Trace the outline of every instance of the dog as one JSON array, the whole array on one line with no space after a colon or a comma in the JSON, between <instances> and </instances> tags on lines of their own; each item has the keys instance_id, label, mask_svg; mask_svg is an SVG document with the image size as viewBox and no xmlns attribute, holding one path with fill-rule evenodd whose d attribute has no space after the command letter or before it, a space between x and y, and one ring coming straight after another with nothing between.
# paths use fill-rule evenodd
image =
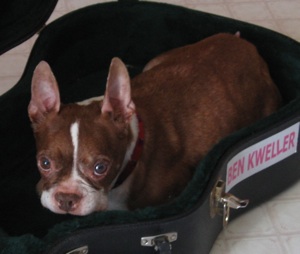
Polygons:
<instances>
[{"instance_id":1,"label":"dog","mask_svg":"<svg viewBox=\"0 0 300 254\"><path fill-rule=\"evenodd\" d=\"M56 213L79 215L83 216L93 212L111 209L134 209L163 204L171 201L181 193L193 176L195 167L216 143L234 131L249 125L277 110L281 102L281 96L269 73L268 67L253 45L239 36L224 33L214 35L194 44L174 49L155 58L146 65L143 72L131 80L125 65L119 58L112 58L104 96L89 99L80 103L61 104L58 85L49 65L44 61L40 62L35 69L32 80L32 92L28 110L36 142L37 154L37 165L41 175L37 188L43 206Z\"/></svg>"}]
</instances>

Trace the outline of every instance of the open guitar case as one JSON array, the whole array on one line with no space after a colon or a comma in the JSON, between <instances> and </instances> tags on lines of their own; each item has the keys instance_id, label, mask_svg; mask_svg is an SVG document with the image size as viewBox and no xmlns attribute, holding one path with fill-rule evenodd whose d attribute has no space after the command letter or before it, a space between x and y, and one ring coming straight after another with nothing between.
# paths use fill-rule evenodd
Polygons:
<instances>
[{"instance_id":1,"label":"open guitar case","mask_svg":"<svg viewBox=\"0 0 300 254\"><path fill-rule=\"evenodd\" d=\"M0 98L0 253L21 254L49 253L53 254L72 253L138 254L157 253L193 254L208 253L224 224L277 194L299 180L300 172L299 137L300 105L300 43L278 33L250 24L214 15L167 4L132 1L121 1L93 5L68 14L46 26L41 32L33 48L22 76L17 84ZM113 211L97 212L84 217L54 214L42 207L34 185L40 180L35 160L35 146L32 132L27 115L27 108L30 98L30 86L34 68L42 59L49 62L59 83L62 102L68 103L103 94L111 57L119 56L127 65L131 76L138 74L149 60L162 52L173 48L192 43L219 32L235 33L239 30L242 37L256 45L260 53L269 65L271 74L283 97L283 105L276 113L225 138L215 146L197 166L193 179L179 197L173 203L131 211ZM0 49L2 53L28 38L41 28L55 7L56 0L38 1L13 1L4 1L4 8L0 9Z\"/></svg>"}]
</instances>

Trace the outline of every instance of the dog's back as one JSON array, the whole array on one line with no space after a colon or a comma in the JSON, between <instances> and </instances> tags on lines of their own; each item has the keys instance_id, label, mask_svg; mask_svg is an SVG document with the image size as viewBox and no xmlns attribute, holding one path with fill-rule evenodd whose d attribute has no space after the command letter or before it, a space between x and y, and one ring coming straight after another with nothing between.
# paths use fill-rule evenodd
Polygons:
<instances>
[{"instance_id":1,"label":"dog's back","mask_svg":"<svg viewBox=\"0 0 300 254\"><path fill-rule=\"evenodd\" d=\"M146 194L147 204L164 202L178 194L191 178L194 167L212 147L221 139L236 130L246 126L272 113L279 107L281 100L280 95L270 76L268 67L252 44L234 35L226 34L219 34L194 44L173 50L150 61L142 74L132 80L132 97L138 112L146 127L146 142L142 159L143 163L140 170L135 170L135 180L133 186L131 198L131 207L140 206Z\"/></svg>"}]
</instances>

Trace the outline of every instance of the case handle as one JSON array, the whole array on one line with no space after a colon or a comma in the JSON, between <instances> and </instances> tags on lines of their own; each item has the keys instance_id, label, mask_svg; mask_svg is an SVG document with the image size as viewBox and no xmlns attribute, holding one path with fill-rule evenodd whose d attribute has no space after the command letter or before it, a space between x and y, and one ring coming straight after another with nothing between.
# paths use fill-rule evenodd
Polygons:
<instances>
[{"instance_id":1,"label":"case handle","mask_svg":"<svg viewBox=\"0 0 300 254\"><path fill-rule=\"evenodd\" d=\"M141 245L147 247L154 247L154 253L159 254L171 254L172 252L172 247L171 242L172 242L176 241L178 236L177 232L171 232L173 233L168 233L160 235L143 237L141 239Z\"/></svg>"},{"instance_id":2,"label":"case handle","mask_svg":"<svg viewBox=\"0 0 300 254\"><path fill-rule=\"evenodd\" d=\"M155 248L154 246L155 252L157 254L171 254L172 248L172 246L170 242L169 242L167 237L163 236L162 236L160 237L159 237L154 240L155 244Z\"/></svg>"}]
</instances>

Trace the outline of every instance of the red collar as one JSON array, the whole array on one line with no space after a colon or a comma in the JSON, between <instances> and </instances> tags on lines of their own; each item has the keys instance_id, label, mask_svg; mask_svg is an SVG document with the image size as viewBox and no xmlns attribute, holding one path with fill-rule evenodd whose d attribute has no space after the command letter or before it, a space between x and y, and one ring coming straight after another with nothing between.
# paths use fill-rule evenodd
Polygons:
<instances>
[{"instance_id":1,"label":"red collar","mask_svg":"<svg viewBox=\"0 0 300 254\"><path fill-rule=\"evenodd\" d=\"M127 164L118 178L113 188L115 188L122 184L125 180L133 171L137 163L137 162L140 158L143 150L144 138L145 135L143 122L141 121L140 117L137 116L138 120L138 125L139 131L138 136L135 147L132 154L130 159L127 163Z\"/></svg>"}]
</instances>

